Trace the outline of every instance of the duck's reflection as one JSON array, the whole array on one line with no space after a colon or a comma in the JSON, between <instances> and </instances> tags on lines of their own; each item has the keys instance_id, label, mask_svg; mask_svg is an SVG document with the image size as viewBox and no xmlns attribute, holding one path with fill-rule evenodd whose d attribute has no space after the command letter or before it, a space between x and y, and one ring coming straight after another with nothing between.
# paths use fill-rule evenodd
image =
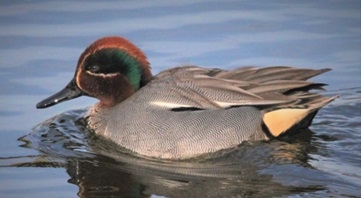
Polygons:
<instances>
[{"instance_id":1,"label":"duck's reflection","mask_svg":"<svg viewBox=\"0 0 361 198\"><path fill-rule=\"evenodd\" d=\"M200 162L159 162L151 161L135 158L128 156L120 156L116 159L103 156L99 156L92 159L73 160L69 160L66 166L67 172L71 178L69 182L79 186L79 197L149 197L153 195L157 195L169 197L266 197L288 195L298 192L307 192L323 189L319 186L295 187L288 185L284 185L274 180L272 174L266 174L260 173L272 162L282 163L286 164L291 162L294 164L296 160L295 157L300 157L301 153L300 154L295 146L278 145L281 147L271 149L267 149L268 145L259 144L255 147L252 145L245 145L246 148L240 148L240 152L230 153L226 156ZM245 155L246 150L253 153L253 156ZM271 150L276 152L274 156L268 155ZM260 159L265 157L265 161ZM252 158L254 160L246 160Z\"/></svg>"},{"instance_id":2,"label":"duck's reflection","mask_svg":"<svg viewBox=\"0 0 361 198\"><path fill-rule=\"evenodd\" d=\"M67 182L77 185L79 188L78 196L81 197L143 197L144 186L132 178L132 175L129 173L118 171L112 171L108 168L106 168L106 164L102 163L95 163L91 161L83 160L79 161L75 160L69 162L66 166L67 173L69 174L70 178Z\"/></svg>"}]
</instances>

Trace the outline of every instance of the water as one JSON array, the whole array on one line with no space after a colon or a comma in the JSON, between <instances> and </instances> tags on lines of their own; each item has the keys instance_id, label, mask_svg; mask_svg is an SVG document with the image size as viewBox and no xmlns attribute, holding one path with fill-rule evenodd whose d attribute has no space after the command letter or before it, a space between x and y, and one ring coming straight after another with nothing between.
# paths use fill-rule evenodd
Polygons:
<instances>
[{"instance_id":1,"label":"water","mask_svg":"<svg viewBox=\"0 0 361 198\"><path fill-rule=\"evenodd\" d=\"M224 1L220 4L215 1L141 2L135 1L125 2L109 1L105 2L89 1L54 2L50 1L11 1L0 3L0 69L0 197L112 197L285 197L360 197L361 177L361 107L361 1L303 1L298 2L276 1L258 1L250 2ZM147 55L155 74L166 68L190 63L208 67L232 68L245 65L265 66L270 65L287 65L314 68L332 67L331 71L313 80L328 83L326 95L341 95L338 99L320 111L310 129L290 139L267 142L243 143L235 150L215 158L182 162L162 162L136 158L117 150L112 144L94 136L83 127L82 118L85 108L95 103L95 99L83 97L43 110L35 110L35 103L61 89L72 77L78 57L85 47L98 38L107 35L122 35L137 44Z\"/></svg>"}]
</instances>

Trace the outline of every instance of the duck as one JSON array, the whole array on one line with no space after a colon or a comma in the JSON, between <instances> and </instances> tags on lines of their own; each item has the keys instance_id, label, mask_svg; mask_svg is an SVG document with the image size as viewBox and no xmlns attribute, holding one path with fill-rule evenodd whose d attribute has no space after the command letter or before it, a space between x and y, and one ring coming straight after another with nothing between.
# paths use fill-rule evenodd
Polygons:
<instances>
[{"instance_id":1,"label":"duck","mask_svg":"<svg viewBox=\"0 0 361 198\"><path fill-rule=\"evenodd\" d=\"M228 70L217 68L206 68L193 65L185 65L164 70L153 76L151 70L150 64L145 54L130 41L122 37L114 36L107 36L97 40L87 47L78 60L74 76L64 89L36 104L37 109L45 108L82 96L87 96L99 99L86 113L87 127L98 136L108 140L138 156L160 159L187 159L218 152L237 147L243 142L268 141L308 128L319 109L334 100L337 96L326 97L312 90L322 90L326 84L312 82L307 79L321 74L330 70L329 68L319 69L298 68L290 66L278 66L258 67L248 66Z\"/></svg>"}]
</instances>

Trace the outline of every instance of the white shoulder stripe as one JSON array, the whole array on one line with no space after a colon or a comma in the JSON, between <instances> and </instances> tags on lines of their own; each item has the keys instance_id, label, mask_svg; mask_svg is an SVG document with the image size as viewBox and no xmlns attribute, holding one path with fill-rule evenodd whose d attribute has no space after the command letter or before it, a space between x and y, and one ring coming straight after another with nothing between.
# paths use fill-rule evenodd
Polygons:
<instances>
[{"instance_id":1,"label":"white shoulder stripe","mask_svg":"<svg viewBox=\"0 0 361 198\"><path fill-rule=\"evenodd\" d=\"M173 108L188 107L194 107L190 105L189 105L174 103L165 102L159 101L153 101L149 103L152 105L153 105L166 108Z\"/></svg>"},{"instance_id":2,"label":"white shoulder stripe","mask_svg":"<svg viewBox=\"0 0 361 198\"><path fill-rule=\"evenodd\" d=\"M244 104L239 102L237 103L227 102L215 101L214 101L216 104L223 108L229 107L232 106L241 105Z\"/></svg>"}]
</instances>

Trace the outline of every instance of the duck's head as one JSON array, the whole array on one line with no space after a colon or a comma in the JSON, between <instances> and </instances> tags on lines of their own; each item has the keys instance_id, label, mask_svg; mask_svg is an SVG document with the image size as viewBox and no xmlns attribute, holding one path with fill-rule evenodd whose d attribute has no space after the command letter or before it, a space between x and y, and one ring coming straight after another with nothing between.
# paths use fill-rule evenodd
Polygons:
<instances>
[{"instance_id":1,"label":"duck's head","mask_svg":"<svg viewBox=\"0 0 361 198\"><path fill-rule=\"evenodd\" d=\"M151 80L152 76L149 63L142 51L129 41L120 37L104 37L91 44L81 55L78 62L74 77L66 87L57 93L43 100L36 105L37 108L46 108L64 101L79 97L79 96L84 95L94 97L99 99L101 105L108 106L112 106L123 101Z\"/></svg>"}]
</instances>

